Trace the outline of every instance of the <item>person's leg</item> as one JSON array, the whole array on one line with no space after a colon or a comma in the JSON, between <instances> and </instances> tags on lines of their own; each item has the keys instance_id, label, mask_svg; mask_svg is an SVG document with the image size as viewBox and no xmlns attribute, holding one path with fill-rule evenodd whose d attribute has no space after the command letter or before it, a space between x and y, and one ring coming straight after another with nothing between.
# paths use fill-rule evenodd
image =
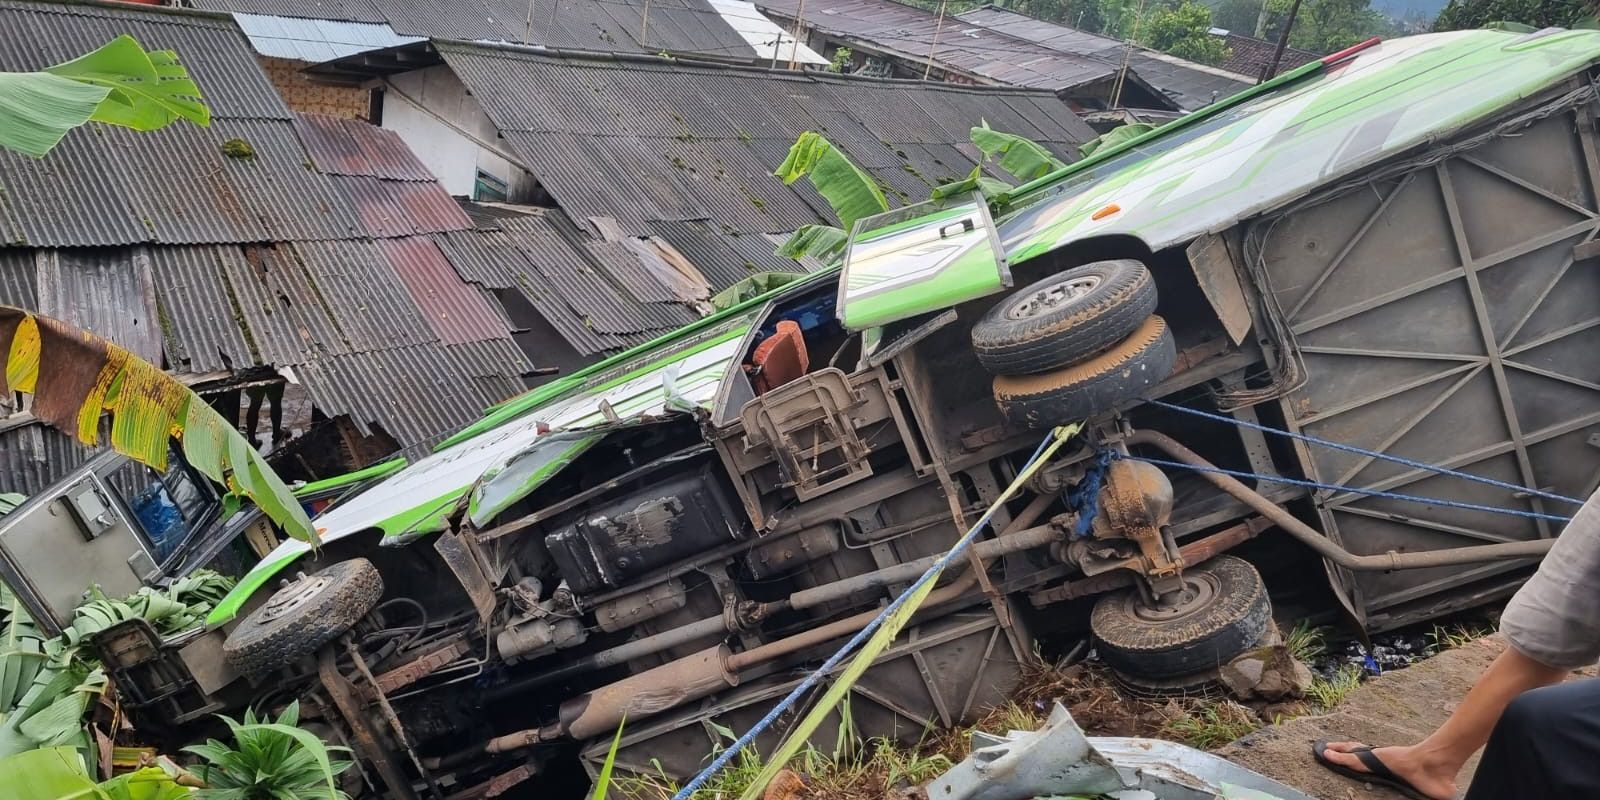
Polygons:
<instances>
[{"instance_id":1,"label":"person's leg","mask_svg":"<svg viewBox=\"0 0 1600 800\"><path fill-rule=\"evenodd\" d=\"M1439 728L1416 745L1377 748L1372 752L1395 773L1428 796L1444 800L1455 796L1455 777L1470 756L1487 742L1496 723L1509 704L1525 691L1561 682L1569 674L1569 670L1547 666L1509 647L1483 673L1463 701ZM1367 771L1359 758L1348 752L1363 745L1353 742L1338 742L1329 744L1326 759L1362 773Z\"/></svg>"},{"instance_id":2,"label":"person's leg","mask_svg":"<svg viewBox=\"0 0 1600 800\"><path fill-rule=\"evenodd\" d=\"M1511 702L1495 725L1466 796L1466 800L1520 800L1524 798L1600 798L1600 679L1587 679L1528 691Z\"/></svg>"}]
</instances>

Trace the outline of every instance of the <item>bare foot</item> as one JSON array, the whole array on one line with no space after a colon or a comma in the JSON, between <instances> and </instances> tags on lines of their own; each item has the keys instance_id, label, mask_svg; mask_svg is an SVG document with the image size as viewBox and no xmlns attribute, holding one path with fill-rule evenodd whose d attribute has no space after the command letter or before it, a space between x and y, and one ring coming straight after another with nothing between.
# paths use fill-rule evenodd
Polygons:
<instances>
[{"instance_id":1,"label":"bare foot","mask_svg":"<svg viewBox=\"0 0 1600 800\"><path fill-rule=\"evenodd\" d=\"M1435 800L1452 800L1456 794L1455 771L1451 766L1429 758L1426 752L1415 746L1392 746L1377 748L1372 751L1391 771L1408 782L1420 792ZM1357 742L1334 742L1328 744L1325 756L1329 761L1358 772L1370 772L1361 760L1349 751L1364 746Z\"/></svg>"}]
</instances>

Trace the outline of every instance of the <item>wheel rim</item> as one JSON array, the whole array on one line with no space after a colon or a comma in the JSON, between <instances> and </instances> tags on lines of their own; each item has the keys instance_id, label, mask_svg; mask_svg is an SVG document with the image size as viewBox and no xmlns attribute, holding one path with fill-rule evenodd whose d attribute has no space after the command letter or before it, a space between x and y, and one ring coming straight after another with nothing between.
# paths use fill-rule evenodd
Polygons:
<instances>
[{"instance_id":1,"label":"wheel rim","mask_svg":"<svg viewBox=\"0 0 1600 800\"><path fill-rule=\"evenodd\" d=\"M1168 623L1183 619L1200 612L1212 605L1221 595L1221 583L1212 573L1196 572L1184 576L1184 588L1163 598L1164 602L1154 606L1145 605L1137 596L1131 599L1133 615L1138 619L1154 623Z\"/></svg>"},{"instance_id":2,"label":"wheel rim","mask_svg":"<svg viewBox=\"0 0 1600 800\"><path fill-rule=\"evenodd\" d=\"M1008 309L1006 315L1009 319L1016 320L1028 319L1042 314L1051 312L1093 291L1102 281L1102 276L1092 274L1072 277L1061 280L1034 291Z\"/></svg>"},{"instance_id":3,"label":"wheel rim","mask_svg":"<svg viewBox=\"0 0 1600 800\"><path fill-rule=\"evenodd\" d=\"M331 583L331 579L318 575L309 577L303 576L278 591L261 608L258 613L260 622L268 622L276 620L304 605Z\"/></svg>"}]
</instances>

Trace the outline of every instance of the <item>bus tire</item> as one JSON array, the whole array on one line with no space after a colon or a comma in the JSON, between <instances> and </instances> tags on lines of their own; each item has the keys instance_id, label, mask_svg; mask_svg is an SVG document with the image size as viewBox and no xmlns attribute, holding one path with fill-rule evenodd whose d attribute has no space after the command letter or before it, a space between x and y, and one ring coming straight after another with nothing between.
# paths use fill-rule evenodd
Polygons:
<instances>
[{"instance_id":1,"label":"bus tire","mask_svg":"<svg viewBox=\"0 0 1600 800\"><path fill-rule=\"evenodd\" d=\"M234 668L245 674L258 675L271 672L317 650L352 628L376 605L384 590L383 581L376 567L365 558L355 558L330 565L309 576L305 576L280 589L263 605L251 613L228 636L223 645L224 657Z\"/></svg>"},{"instance_id":2,"label":"bus tire","mask_svg":"<svg viewBox=\"0 0 1600 800\"><path fill-rule=\"evenodd\" d=\"M1121 259L1095 262L1057 273L1011 294L989 310L972 328L971 339L977 358L989 372L999 375L1023 375L1052 371L1088 360L1130 336L1156 308L1157 291L1150 272L1139 260Z\"/></svg>"}]
</instances>

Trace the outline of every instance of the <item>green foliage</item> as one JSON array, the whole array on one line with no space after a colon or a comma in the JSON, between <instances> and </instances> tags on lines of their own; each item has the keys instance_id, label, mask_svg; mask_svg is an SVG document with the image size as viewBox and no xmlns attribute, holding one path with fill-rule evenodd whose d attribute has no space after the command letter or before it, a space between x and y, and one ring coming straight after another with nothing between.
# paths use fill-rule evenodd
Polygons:
<instances>
[{"instance_id":1,"label":"green foliage","mask_svg":"<svg viewBox=\"0 0 1600 800\"><path fill-rule=\"evenodd\" d=\"M1208 706L1197 712L1177 717L1166 724L1163 730L1165 736L1196 748L1208 750L1223 746L1254 731L1262 725L1250 710L1234 702L1223 702Z\"/></svg>"},{"instance_id":2,"label":"green foliage","mask_svg":"<svg viewBox=\"0 0 1600 800\"><path fill-rule=\"evenodd\" d=\"M1137 27L1137 38L1140 43L1175 56L1200 63L1215 65L1227 59L1230 53L1223 40L1209 33L1213 26L1211 9L1193 0L1166 0L1149 9Z\"/></svg>"},{"instance_id":3,"label":"green foliage","mask_svg":"<svg viewBox=\"0 0 1600 800\"><path fill-rule=\"evenodd\" d=\"M253 711L247 709L242 722L219 715L233 733L234 748L214 739L184 749L205 761L193 770L207 786L193 793L200 800L348 800L348 796L335 787L334 777L351 767L351 761L333 761L329 753L345 749L328 746L311 733L298 727L298 705L297 701L290 704L276 720L256 717Z\"/></svg>"},{"instance_id":4,"label":"green foliage","mask_svg":"<svg viewBox=\"0 0 1600 800\"><path fill-rule=\"evenodd\" d=\"M1113 148L1154 130L1156 126L1146 123L1128 123L1113 129L1091 141L1085 143L1079 147L1080 154L1086 158L1102 148Z\"/></svg>"},{"instance_id":5,"label":"green foliage","mask_svg":"<svg viewBox=\"0 0 1600 800\"><path fill-rule=\"evenodd\" d=\"M776 251L776 255L783 258L798 259L809 256L828 264L842 254L849 234L841 228L823 225L805 225L795 231Z\"/></svg>"},{"instance_id":6,"label":"green foliage","mask_svg":"<svg viewBox=\"0 0 1600 800\"><path fill-rule=\"evenodd\" d=\"M1262 0L1221 0L1211 7L1213 25L1234 33L1249 36L1256 36L1257 26L1260 22L1263 5Z\"/></svg>"},{"instance_id":7,"label":"green foliage","mask_svg":"<svg viewBox=\"0 0 1600 800\"><path fill-rule=\"evenodd\" d=\"M87 750L88 738L83 729L83 717L93 700L102 693L107 682L98 661L82 649L89 636L132 617L146 619L161 635L172 635L202 624L206 614L232 587L232 580L203 569L165 589L144 588L125 600L109 600L96 586L90 589L90 600L77 609L70 624L60 637L47 639L13 594L0 584L0 713L0 758L36 748L70 745Z\"/></svg>"},{"instance_id":8,"label":"green foliage","mask_svg":"<svg viewBox=\"0 0 1600 800\"><path fill-rule=\"evenodd\" d=\"M775 174L787 185L806 176L834 211L844 229L848 230L858 219L887 211L889 203L874 180L824 137L814 131L807 131L800 136Z\"/></svg>"},{"instance_id":9,"label":"green foliage","mask_svg":"<svg viewBox=\"0 0 1600 800\"><path fill-rule=\"evenodd\" d=\"M998 166L1022 182L1034 180L1066 166L1064 162L1057 158L1041 145L1019 135L995 131L985 122L970 131L970 140L982 152L986 159L998 159Z\"/></svg>"},{"instance_id":10,"label":"green foliage","mask_svg":"<svg viewBox=\"0 0 1600 800\"><path fill-rule=\"evenodd\" d=\"M1324 654L1325 646L1322 634L1319 630L1312 628L1306 621L1302 620L1290 631L1284 635L1284 644L1291 656L1297 660L1308 664Z\"/></svg>"},{"instance_id":11,"label":"green foliage","mask_svg":"<svg viewBox=\"0 0 1600 800\"><path fill-rule=\"evenodd\" d=\"M89 54L35 73L0 73L0 147L40 158L56 146L66 132L91 120L145 131L159 129L181 118L202 126L209 126L210 110L201 102L199 89L172 51L146 51L131 36L123 35Z\"/></svg>"},{"instance_id":12,"label":"green foliage","mask_svg":"<svg viewBox=\"0 0 1600 800\"><path fill-rule=\"evenodd\" d=\"M1359 687L1363 679L1363 671L1359 666L1346 664L1335 672L1331 678L1315 677L1307 690L1307 698L1322 711L1330 710L1340 703L1352 691Z\"/></svg>"},{"instance_id":13,"label":"green foliage","mask_svg":"<svg viewBox=\"0 0 1600 800\"><path fill-rule=\"evenodd\" d=\"M940 185L933 189L930 199L939 200L967 194L975 190L980 191L986 199L993 203L1002 197L1014 187L1010 184L984 174L981 166L976 166L965 178Z\"/></svg>"},{"instance_id":14,"label":"green foliage","mask_svg":"<svg viewBox=\"0 0 1600 800\"><path fill-rule=\"evenodd\" d=\"M149 767L96 784L90 778L81 755L68 746L28 751L0 759L0 786L6 787L6 800L180 800L191 797L190 791L176 783L174 779L159 767Z\"/></svg>"},{"instance_id":15,"label":"green foliage","mask_svg":"<svg viewBox=\"0 0 1600 800\"><path fill-rule=\"evenodd\" d=\"M1522 23L1536 28L1594 26L1595 13L1588 3L1577 0L1452 0L1435 19L1434 30L1443 31L1485 27L1496 22Z\"/></svg>"},{"instance_id":16,"label":"green foliage","mask_svg":"<svg viewBox=\"0 0 1600 800\"><path fill-rule=\"evenodd\" d=\"M1380 12L1370 7L1370 0L1302 0L1289 39L1289 46L1321 54L1331 53L1358 43L1374 36L1390 36L1396 27ZM1267 0L1268 16L1263 37L1275 42L1280 34L1293 0Z\"/></svg>"},{"instance_id":17,"label":"green foliage","mask_svg":"<svg viewBox=\"0 0 1600 800\"><path fill-rule=\"evenodd\" d=\"M611 785L613 771L626 720L625 714L619 725L597 778L591 800L606 800Z\"/></svg>"},{"instance_id":18,"label":"green foliage","mask_svg":"<svg viewBox=\"0 0 1600 800\"><path fill-rule=\"evenodd\" d=\"M853 52L851 48L845 47L838 47L835 51L826 70L831 73L843 73L847 67L853 63Z\"/></svg>"}]
</instances>

